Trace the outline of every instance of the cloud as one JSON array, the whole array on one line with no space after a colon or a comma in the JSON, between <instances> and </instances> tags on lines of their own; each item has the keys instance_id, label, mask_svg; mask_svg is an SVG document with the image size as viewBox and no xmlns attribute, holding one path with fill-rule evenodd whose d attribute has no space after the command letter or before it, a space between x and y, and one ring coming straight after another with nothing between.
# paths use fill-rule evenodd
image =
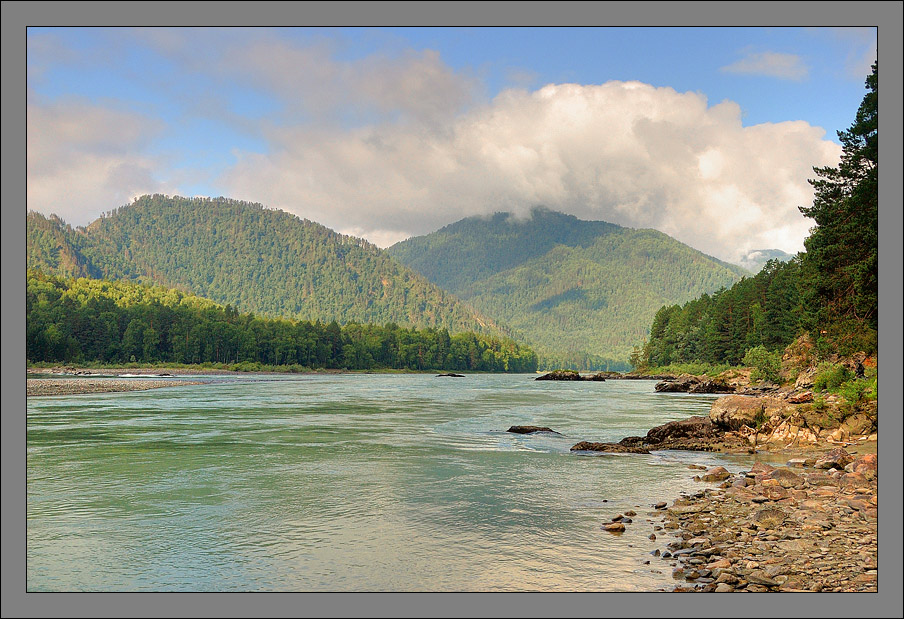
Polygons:
<instances>
[{"instance_id":1,"label":"cloud","mask_svg":"<svg viewBox=\"0 0 904 619\"><path fill-rule=\"evenodd\" d=\"M161 167L161 161L139 153L161 129L160 123L136 114L73 99L66 99L50 103L38 101L31 95L27 104L27 208L47 214L54 213L73 225L85 225L106 211L129 202L132 197L146 193L171 191L167 185L156 180L154 172Z\"/></svg>"},{"instance_id":2,"label":"cloud","mask_svg":"<svg viewBox=\"0 0 904 619\"><path fill-rule=\"evenodd\" d=\"M721 71L730 73L760 75L796 81L800 81L806 78L809 70L798 55L772 52L760 52L758 53L750 53L745 57L732 64L722 67Z\"/></svg>"},{"instance_id":3,"label":"cloud","mask_svg":"<svg viewBox=\"0 0 904 619\"><path fill-rule=\"evenodd\" d=\"M347 129L308 126L273 127L266 134L271 150L265 154L244 154L222 180L232 196L260 201L349 233L362 235L383 246L407 236L429 232L463 217L509 210L526 216L534 205L543 205L587 219L600 219L628 226L656 228L719 258L734 259L753 248L774 247L793 253L800 250L811 222L800 215L796 207L812 203L812 166L836 165L841 148L824 138L824 130L801 121L742 126L739 106L729 100L710 107L704 95L615 80L601 85L552 84L535 91L508 89L489 102L459 114L439 133L419 123L387 122Z\"/></svg>"}]
</instances>

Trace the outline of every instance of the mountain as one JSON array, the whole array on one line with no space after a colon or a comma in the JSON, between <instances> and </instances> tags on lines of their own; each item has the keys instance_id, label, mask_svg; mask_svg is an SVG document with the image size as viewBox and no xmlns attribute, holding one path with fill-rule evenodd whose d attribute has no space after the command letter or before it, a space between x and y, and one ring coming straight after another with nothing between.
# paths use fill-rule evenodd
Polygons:
<instances>
[{"instance_id":1,"label":"mountain","mask_svg":"<svg viewBox=\"0 0 904 619\"><path fill-rule=\"evenodd\" d=\"M769 260L777 260L781 262L786 262L793 258L794 254L789 254L781 250L775 249L759 249L757 250L752 250L747 253L739 260L738 264L742 267L754 273L758 273Z\"/></svg>"},{"instance_id":2,"label":"mountain","mask_svg":"<svg viewBox=\"0 0 904 619\"><path fill-rule=\"evenodd\" d=\"M445 328L452 332L473 331L493 335L505 335L510 332L364 240L339 234L318 224L275 209L229 199L187 198L157 195L138 198L133 203L101 216L85 228L71 228L60 219L29 212L27 222L28 268L39 268L52 275L119 279L178 288L248 312L310 320L376 323Z\"/></svg>"},{"instance_id":3,"label":"mountain","mask_svg":"<svg viewBox=\"0 0 904 619\"><path fill-rule=\"evenodd\" d=\"M488 218L470 217L427 235L406 240L386 249L392 256L486 313L513 327L536 348L547 364L580 365L626 364L633 346L645 338L656 311L663 305L677 303L730 286L749 272L706 255L656 230L627 228L601 221L587 221L543 208L534 209L529 218L520 219L504 212Z\"/></svg>"}]
</instances>

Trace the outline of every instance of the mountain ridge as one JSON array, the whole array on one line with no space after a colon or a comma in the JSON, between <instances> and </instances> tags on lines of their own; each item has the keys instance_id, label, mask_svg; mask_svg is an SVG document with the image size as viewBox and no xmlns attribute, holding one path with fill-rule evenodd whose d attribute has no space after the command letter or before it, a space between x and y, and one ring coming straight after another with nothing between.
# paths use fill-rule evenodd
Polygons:
<instances>
[{"instance_id":1,"label":"mountain ridge","mask_svg":"<svg viewBox=\"0 0 904 619\"><path fill-rule=\"evenodd\" d=\"M341 234L281 210L266 208L259 204L221 198L188 198L157 195L139 198L104 215L83 228L73 228L57 217L47 218L37 213L28 213L28 267L40 267L52 274L100 277L171 286L245 310L275 317L344 322L395 323L421 327L444 327L454 332L471 330L494 335L509 335L510 329L476 310L397 261L368 241ZM71 262L81 268L63 268ZM64 263L58 256L72 256Z\"/></svg>"},{"instance_id":2,"label":"mountain ridge","mask_svg":"<svg viewBox=\"0 0 904 619\"><path fill-rule=\"evenodd\" d=\"M649 324L665 298L679 302L726 287L750 274L742 268L704 254L656 230L628 228L602 221L586 221L538 206L527 220L499 212L488 218L470 217L448 225L433 233L403 241L387 249L390 254L436 283L511 326L547 360L569 365L572 359L597 358L597 367L608 360L625 368L632 346L646 337Z\"/></svg>"}]
</instances>

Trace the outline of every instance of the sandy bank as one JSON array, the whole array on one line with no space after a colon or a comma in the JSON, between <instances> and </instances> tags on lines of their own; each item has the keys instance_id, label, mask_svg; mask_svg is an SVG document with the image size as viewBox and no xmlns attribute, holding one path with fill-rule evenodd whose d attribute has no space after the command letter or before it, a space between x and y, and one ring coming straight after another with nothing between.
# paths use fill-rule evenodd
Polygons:
<instances>
[{"instance_id":1,"label":"sandy bank","mask_svg":"<svg viewBox=\"0 0 904 619\"><path fill-rule=\"evenodd\" d=\"M137 391L168 387L203 384L209 381L197 380L156 380L105 378L80 378L66 379L62 378L44 379L28 378L27 383L27 397L119 392Z\"/></svg>"}]
</instances>

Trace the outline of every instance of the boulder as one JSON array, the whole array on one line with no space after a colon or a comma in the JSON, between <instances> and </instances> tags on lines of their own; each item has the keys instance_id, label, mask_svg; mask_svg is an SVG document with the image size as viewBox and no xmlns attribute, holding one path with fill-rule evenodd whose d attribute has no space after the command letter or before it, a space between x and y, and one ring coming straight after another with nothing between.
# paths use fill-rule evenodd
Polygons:
<instances>
[{"instance_id":1,"label":"boulder","mask_svg":"<svg viewBox=\"0 0 904 619\"><path fill-rule=\"evenodd\" d=\"M562 436L561 434L552 430L551 428L537 426L527 425L525 426L512 426L506 431L508 432L520 434L530 434L540 432L545 432Z\"/></svg>"},{"instance_id":2,"label":"boulder","mask_svg":"<svg viewBox=\"0 0 904 619\"><path fill-rule=\"evenodd\" d=\"M702 480L706 482L714 482L723 481L731 477L731 473L721 465L708 470L702 477Z\"/></svg>"},{"instance_id":3,"label":"boulder","mask_svg":"<svg viewBox=\"0 0 904 619\"><path fill-rule=\"evenodd\" d=\"M447 373L439 374L435 377L464 377L464 375L453 373L449 372L451 373Z\"/></svg>"},{"instance_id":4,"label":"boulder","mask_svg":"<svg viewBox=\"0 0 904 619\"><path fill-rule=\"evenodd\" d=\"M702 382L702 379L689 374L683 374L676 378L671 380L667 380L656 384L654 388L656 392L661 392L665 393L672 392L687 392L693 387Z\"/></svg>"},{"instance_id":5,"label":"boulder","mask_svg":"<svg viewBox=\"0 0 904 619\"><path fill-rule=\"evenodd\" d=\"M713 424L724 430L736 431L746 426L753 427L763 423L775 415L782 415L794 413L795 407L784 400L778 398L766 396L755 397L749 396L732 395L719 398L712 405L709 416Z\"/></svg>"},{"instance_id":6,"label":"boulder","mask_svg":"<svg viewBox=\"0 0 904 619\"><path fill-rule=\"evenodd\" d=\"M623 533L626 529L625 525L620 522L613 522L601 525L603 529L612 533Z\"/></svg>"},{"instance_id":7,"label":"boulder","mask_svg":"<svg viewBox=\"0 0 904 619\"><path fill-rule=\"evenodd\" d=\"M877 475L878 460L876 454L864 454L853 461L853 472L861 474L868 480L876 479Z\"/></svg>"},{"instance_id":8,"label":"boulder","mask_svg":"<svg viewBox=\"0 0 904 619\"><path fill-rule=\"evenodd\" d=\"M825 454L818 457L814 466L818 469L835 469L842 470L855 459L842 448L836 448Z\"/></svg>"},{"instance_id":9,"label":"boulder","mask_svg":"<svg viewBox=\"0 0 904 619\"><path fill-rule=\"evenodd\" d=\"M536 378L537 381L544 380L567 381L580 381L582 378L579 372L572 370L556 370Z\"/></svg>"},{"instance_id":10,"label":"boulder","mask_svg":"<svg viewBox=\"0 0 904 619\"><path fill-rule=\"evenodd\" d=\"M789 395L787 399L788 402L794 404L799 404L804 403L813 402L814 398L814 394L810 391L805 391L805 392Z\"/></svg>"},{"instance_id":11,"label":"boulder","mask_svg":"<svg viewBox=\"0 0 904 619\"><path fill-rule=\"evenodd\" d=\"M713 380L703 380L691 386L688 392L697 394L698 393L710 394L721 393L733 393L736 391L735 387L730 385L719 379Z\"/></svg>"},{"instance_id":12,"label":"boulder","mask_svg":"<svg viewBox=\"0 0 904 619\"><path fill-rule=\"evenodd\" d=\"M645 442L653 445L677 439L685 439L689 438L700 439L707 439L715 437L715 430L709 417L694 416L687 419L669 422L655 427L648 431Z\"/></svg>"}]
</instances>

